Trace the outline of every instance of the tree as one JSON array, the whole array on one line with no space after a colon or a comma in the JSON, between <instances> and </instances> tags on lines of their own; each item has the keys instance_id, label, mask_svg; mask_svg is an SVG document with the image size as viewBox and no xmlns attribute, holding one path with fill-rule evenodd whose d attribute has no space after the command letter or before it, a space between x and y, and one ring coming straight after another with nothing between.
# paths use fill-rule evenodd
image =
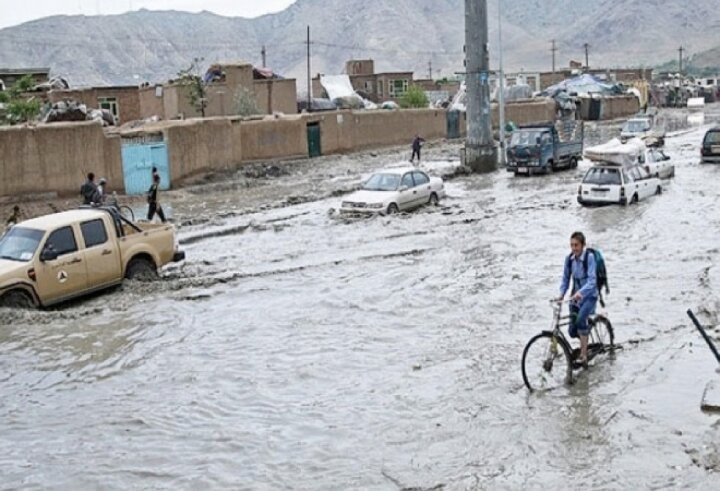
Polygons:
<instances>
[{"instance_id":1,"label":"tree","mask_svg":"<svg viewBox=\"0 0 720 491\"><path fill-rule=\"evenodd\" d=\"M189 68L178 72L178 83L188 88L188 99L190 103L196 110L200 112L203 118L205 117L205 110L208 104L207 97L206 85L200 73L200 68L203 58L194 58Z\"/></svg>"},{"instance_id":2,"label":"tree","mask_svg":"<svg viewBox=\"0 0 720 491\"><path fill-rule=\"evenodd\" d=\"M418 85L412 85L402 96L400 99L400 106L405 109L410 108L425 108L429 106L429 101L424 91Z\"/></svg>"},{"instance_id":3,"label":"tree","mask_svg":"<svg viewBox=\"0 0 720 491\"><path fill-rule=\"evenodd\" d=\"M248 116L260 113L258 109L254 93L246 87L239 87L234 96L234 107L236 115L244 116Z\"/></svg>"},{"instance_id":4,"label":"tree","mask_svg":"<svg viewBox=\"0 0 720 491\"><path fill-rule=\"evenodd\" d=\"M30 75L26 75L20 79L7 91L0 92L0 104L4 104L5 117L0 120L0 124L7 122L15 124L36 120L41 110L41 104L39 100L34 97L27 97L26 93L32 90L35 85L35 79Z\"/></svg>"}]
</instances>

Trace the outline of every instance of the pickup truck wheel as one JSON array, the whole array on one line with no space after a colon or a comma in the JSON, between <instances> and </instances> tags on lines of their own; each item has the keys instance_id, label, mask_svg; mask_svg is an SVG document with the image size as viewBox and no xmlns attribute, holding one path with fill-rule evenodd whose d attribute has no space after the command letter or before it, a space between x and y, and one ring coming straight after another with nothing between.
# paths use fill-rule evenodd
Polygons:
<instances>
[{"instance_id":1,"label":"pickup truck wheel","mask_svg":"<svg viewBox=\"0 0 720 491\"><path fill-rule=\"evenodd\" d=\"M656 190L656 195L661 195L662 193L662 187L660 186L658 186Z\"/></svg>"},{"instance_id":2,"label":"pickup truck wheel","mask_svg":"<svg viewBox=\"0 0 720 491\"><path fill-rule=\"evenodd\" d=\"M577 158L573 157L570 160L570 168L577 168L578 164Z\"/></svg>"},{"instance_id":3,"label":"pickup truck wheel","mask_svg":"<svg viewBox=\"0 0 720 491\"><path fill-rule=\"evenodd\" d=\"M33 307L34 304L31 298L26 292L19 290L11 290L0 297L0 306L14 308L28 309Z\"/></svg>"},{"instance_id":4,"label":"pickup truck wheel","mask_svg":"<svg viewBox=\"0 0 720 491\"><path fill-rule=\"evenodd\" d=\"M155 265L150 260L143 258L133 258L127 266L125 277L131 280L149 281L157 278L157 271Z\"/></svg>"}]
</instances>

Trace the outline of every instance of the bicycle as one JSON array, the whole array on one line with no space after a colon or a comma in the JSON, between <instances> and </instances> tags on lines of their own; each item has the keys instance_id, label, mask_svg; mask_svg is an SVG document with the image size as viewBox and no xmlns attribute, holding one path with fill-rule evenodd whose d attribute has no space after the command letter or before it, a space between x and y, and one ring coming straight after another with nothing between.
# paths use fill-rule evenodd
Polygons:
<instances>
[{"instance_id":1,"label":"bicycle","mask_svg":"<svg viewBox=\"0 0 720 491\"><path fill-rule=\"evenodd\" d=\"M525 347L522 356L522 375L525 384L530 391L541 390L545 391L552 390L562 385L568 385L573 383L573 369L578 367L575 362L580 352L579 348L573 350L563 332L562 328L570 324L571 315L562 315L562 308L564 304L569 304L571 300L560 301L551 299L553 310L553 319L552 330L542 332L531 338ZM614 350L614 332L610 321L604 314L594 314L587 319L591 327L588 339L588 362L599 355Z\"/></svg>"},{"instance_id":2,"label":"bicycle","mask_svg":"<svg viewBox=\"0 0 720 491\"><path fill-rule=\"evenodd\" d=\"M117 195L114 191L111 198L107 200L106 205L116 208L121 215L127 219L133 222L135 221L135 216L132 208L126 205L119 205L117 198Z\"/></svg>"}]
</instances>

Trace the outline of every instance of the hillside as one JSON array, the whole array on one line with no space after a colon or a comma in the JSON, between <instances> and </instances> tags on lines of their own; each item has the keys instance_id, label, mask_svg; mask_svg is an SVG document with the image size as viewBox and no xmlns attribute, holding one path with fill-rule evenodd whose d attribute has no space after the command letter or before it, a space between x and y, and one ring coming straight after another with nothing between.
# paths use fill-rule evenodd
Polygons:
<instances>
[{"instance_id":1,"label":"hillside","mask_svg":"<svg viewBox=\"0 0 720 491\"><path fill-rule=\"evenodd\" d=\"M114 16L54 16L0 30L0 53L5 67L51 66L53 73L67 77L72 85L109 84L132 84L144 81L161 81L173 77L195 57L203 57L206 63L227 60L244 60L260 65L262 45L267 47L268 65L284 75L305 78L306 25L312 25L312 72L340 73L347 58L375 58L378 71L414 70L417 77L426 76L431 61L434 75L446 76L463 70L464 8L463 0L379 0L361 5L352 0L299 0L283 12L252 19L222 17L208 12L194 14L170 11L140 11ZM534 71L551 69L550 39L557 41L557 66L566 66L569 59L584 60L583 43L590 44L590 66L653 65L674 58L681 43L694 54L714 48L718 41L707 34L720 26L720 15L716 0L697 0L689 10L680 4L656 0L504 0L503 40L506 71ZM495 64L497 29L496 1L489 4L491 64Z\"/></svg>"}]
</instances>

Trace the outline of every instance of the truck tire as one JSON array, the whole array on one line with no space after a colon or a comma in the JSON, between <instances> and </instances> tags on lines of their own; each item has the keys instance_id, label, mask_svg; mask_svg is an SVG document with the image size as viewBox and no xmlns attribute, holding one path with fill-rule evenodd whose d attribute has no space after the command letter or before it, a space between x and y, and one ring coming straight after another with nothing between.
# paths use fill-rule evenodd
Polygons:
<instances>
[{"instance_id":1,"label":"truck tire","mask_svg":"<svg viewBox=\"0 0 720 491\"><path fill-rule=\"evenodd\" d=\"M149 281L157 278L157 269L155 265L151 260L142 257L132 258L127 267L125 277L130 280Z\"/></svg>"},{"instance_id":2,"label":"truck tire","mask_svg":"<svg viewBox=\"0 0 720 491\"><path fill-rule=\"evenodd\" d=\"M15 289L7 292L0 297L0 306L5 307L12 308L29 309L34 307L34 302L28 293L22 290Z\"/></svg>"},{"instance_id":3,"label":"truck tire","mask_svg":"<svg viewBox=\"0 0 720 491\"><path fill-rule=\"evenodd\" d=\"M572 157L570 160L570 168L577 168L578 164L578 161L576 157Z\"/></svg>"}]
</instances>

